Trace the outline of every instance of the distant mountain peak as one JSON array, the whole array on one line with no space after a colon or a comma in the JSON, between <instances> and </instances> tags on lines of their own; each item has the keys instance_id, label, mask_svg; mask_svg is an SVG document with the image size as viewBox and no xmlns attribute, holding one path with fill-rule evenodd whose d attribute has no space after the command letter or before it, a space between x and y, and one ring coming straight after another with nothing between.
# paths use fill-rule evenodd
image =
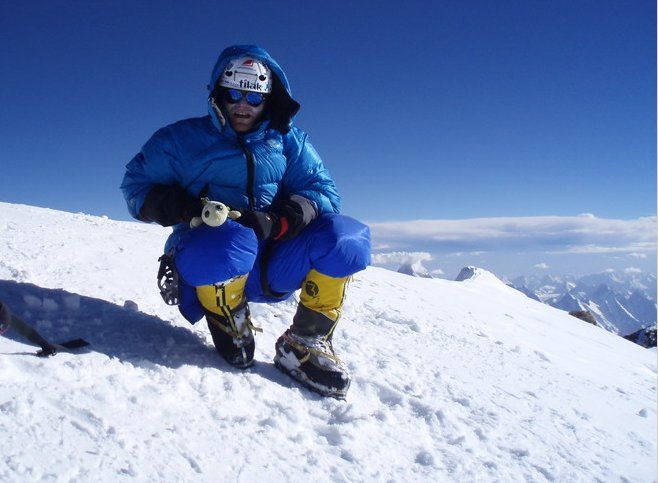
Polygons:
<instances>
[{"instance_id":1,"label":"distant mountain peak","mask_svg":"<svg viewBox=\"0 0 658 483\"><path fill-rule=\"evenodd\" d=\"M455 280L460 282L462 281L474 279L491 279L497 282L502 283L493 273L481 268L473 266L468 266L461 269Z\"/></svg>"},{"instance_id":2,"label":"distant mountain peak","mask_svg":"<svg viewBox=\"0 0 658 483\"><path fill-rule=\"evenodd\" d=\"M397 271L400 273L416 277L427 278L433 278L427 269L423 266L422 261L418 260L416 261L408 261L401 264Z\"/></svg>"}]
</instances>

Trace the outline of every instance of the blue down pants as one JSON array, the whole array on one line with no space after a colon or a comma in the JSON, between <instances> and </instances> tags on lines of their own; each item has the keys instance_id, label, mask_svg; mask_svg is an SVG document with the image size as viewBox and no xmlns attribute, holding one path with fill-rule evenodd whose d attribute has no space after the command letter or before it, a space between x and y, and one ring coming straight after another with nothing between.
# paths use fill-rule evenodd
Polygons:
<instances>
[{"instance_id":1,"label":"blue down pants","mask_svg":"<svg viewBox=\"0 0 658 483\"><path fill-rule=\"evenodd\" d=\"M229 219L219 227L201 226L184 233L174 250L174 261L180 277L180 311L187 320L194 324L203 317L204 311L197 298L195 287L227 281L239 275L249 274L245 289L246 299L251 302L274 302L284 300L300 287L311 268L330 277L346 277L366 268L370 262L370 237L368 227L352 218L336 214L324 214L317 218L296 237L290 240L274 242L258 242L253 231Z\"/></svg>"}]
</instances>

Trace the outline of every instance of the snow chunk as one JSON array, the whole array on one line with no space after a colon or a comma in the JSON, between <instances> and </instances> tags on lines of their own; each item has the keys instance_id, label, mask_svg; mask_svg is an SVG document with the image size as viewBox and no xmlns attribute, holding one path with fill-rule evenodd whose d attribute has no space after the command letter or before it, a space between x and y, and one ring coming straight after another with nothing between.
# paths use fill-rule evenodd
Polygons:
<instances>
[{"instance_id":1,"label":"snow chunk","mask_svg":"<svg viewBox=\"0 0 658 483\"><path fill-rule=\"evenodd\" d=\"M56 311L59 307L59 306L55 300L48 298L44 298L43 301L43 306L45 310L50 311Z\"/></svg>"},{"instance_id":2,"label":"snow chunk","mask_svg":"<svg viewBox=\"0 0 658 483\"><path fill-rule=\"evenodd\" d=\"M80 309L81 298L79 295L75 294L69 294L71 295L66 295L63 299L64 306L68 309L71 310L76 310L76 311Z\"/></svg>"},{"instance_id":3,"label":"snow chunk","mask_svg":"<svg viewBox=\"0 0 658 483\"><path fill-rule=\"evenodd\" d=\"M138 312L139 308L137 303L131 300L126 300L124 303L123 308L129 311L134 312Z\"/></svg>"},{"instance_id":4,"label":"snow chunk","mask_svg":"<svg viewBox=\"0 0 658 483\"><path fill-rule=\"evenodd\" d=\"M42 301L40 298L30 294L26 294L22 297L27 307L32 308L40 308L42 305Z\"/></svg>"}]
</instances>

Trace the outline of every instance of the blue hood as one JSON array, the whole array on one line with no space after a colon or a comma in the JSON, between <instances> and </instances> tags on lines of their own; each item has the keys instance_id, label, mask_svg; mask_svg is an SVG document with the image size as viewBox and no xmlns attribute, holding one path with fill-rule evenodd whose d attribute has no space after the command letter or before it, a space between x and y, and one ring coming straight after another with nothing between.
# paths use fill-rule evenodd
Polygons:
<instances>
[{"instance_id":1,"label":"blue hood","mask_svg":"<svg viewBox=\"0 0 658 483\"><path fill-rule=\"evenodd\" d=\"M213 106L214 96L217 90L217 82L230 60L243 56L250 56L263 62L270 68L273 74L272 92L269 97L269 127L280 131L285 134L290 130L292 119L299 109L301 105L292 98L290 85L286 76L280 65L275 61L265 49L255 45L235 45L227 48L222 51L212 71L209 87L211 94L209 100L209 111L216 126L222 131L225 124L216 106L220 104L216 98Z\"/></svg>"}]
</instances>

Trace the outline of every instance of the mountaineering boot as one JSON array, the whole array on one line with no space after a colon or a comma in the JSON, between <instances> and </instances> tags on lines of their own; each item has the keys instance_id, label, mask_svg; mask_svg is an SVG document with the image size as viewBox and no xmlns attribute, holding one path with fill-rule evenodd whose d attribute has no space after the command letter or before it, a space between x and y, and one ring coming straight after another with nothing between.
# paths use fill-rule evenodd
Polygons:
<instances>
[{"instance_id":1,"label":"mountaineering boot","mask_svg":"<svg viewBox=\"0 0 658 483\"><path fill-rule=\"evenodd\" d=\"M349 374L345 366L336 355L332 343L332 336L340 315L349 277L333 278L311 269L303 284L298 307L291 326L277 341L275 345L276 353L274 359L276 367L320 394L341 399L345 397L351 381Z\"/></svg>"},{"instance_id":2,"label":"mountaineering boot","mask_svg":"<svg viewBox=\"0 0 658 483\"><path fill-rule=\"evenodd\" d=\"M308 337L300 336L288 329L277 341L275 345L276 353L274 360L276 367L313 390L325 396L329 396L341 399L345 398L351 381L348 371L334 352L331 340L320 335Z\"/></svg>"},{"instance_id":3,"label":"mountaineering boot","mask_svg":"<svg viewBox=\"0 0 658 483\"><path fill-rule=\"evenodd\" d=\"M223 317L213 313L207 313L206 318L213 341L217 351L228 363L237 368L246 368L252 365L255 351L255 341L251 327L249 308L245 301L243 306L230 315L230 317Z\"/></svg>"},{"instance_id":4,"label":"mountaineering boot","mask_svg":"<svg viewBox=\"0 0 658 483\"><path fill-rule=\"evenodd\" d=\"M218 352L228 363L235 367L246 368L253 364L255 345L253 330L259 330L252 325L248 304L244 296L244 288L246 281L246 276L241 276L224 283L196 287L197 295L206 312L206 318L213 341Z\"/></svg>"}]
</instances>

